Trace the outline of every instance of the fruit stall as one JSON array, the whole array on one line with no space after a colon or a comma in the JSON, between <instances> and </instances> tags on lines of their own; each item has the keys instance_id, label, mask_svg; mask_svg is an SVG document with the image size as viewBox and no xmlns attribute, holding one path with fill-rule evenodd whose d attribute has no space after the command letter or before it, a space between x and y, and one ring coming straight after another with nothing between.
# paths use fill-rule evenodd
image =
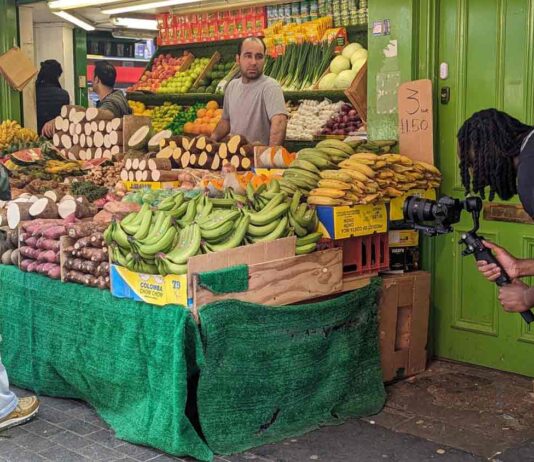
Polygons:
<instances>
[{"instance_id":1,"label":"fruit stall","mask_svg":"<svg viewBox=\"0 0 534 462\"><path fill-rule=\"evenodd\" d=\"M306 8L300 21L292 23L293 10L262 9L241 13L241 30L232 12L198 21L165 15L159 18L159 48L138 82L127 93L133 114L118 118L97 109L68 104L54 120L54 136L48 141L12 120L0 123L0 173L8 172L11 196L0 201L0 277L2 357L13 383L46 395L79 398L91 404L121 439L158 448L169 453L209 461L217 454L230 454L302 434L313 428L379 412L385 401L384 381L424 370L425 339L406 344L411 329L428 321L428 306L406 295L429 287L423 273L413 273L400 277L384 275L392 269L402 272L417 268L416 258L394 262L395 249L418 248L418 232L391 228L394 222L402 221L402 204L408 195L431 197L442 178L436 167L399 152L395 140L367 140L365 123L366 25L362 25L367 3L360 0L360 11L341 14L341 2L315 2L322 8L337 6L330 16ZM234 133L215 143L210 137L221 117L225 85L238 74L234 59L238 34L263 35L269 51L266 72L283 86L289 115L287 141L281 146L263 146Z\"/></svg>"}]
</instances>

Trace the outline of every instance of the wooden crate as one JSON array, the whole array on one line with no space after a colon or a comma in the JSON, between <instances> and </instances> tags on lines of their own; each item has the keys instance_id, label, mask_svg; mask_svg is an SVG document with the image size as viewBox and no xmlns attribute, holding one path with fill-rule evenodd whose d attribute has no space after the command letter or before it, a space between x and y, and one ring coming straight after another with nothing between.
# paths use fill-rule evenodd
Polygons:
<instances>
[{"instance_id":1,"label":"wooden crate","mask_svg":"<svg viewBox=\"0 0 534 462\"><path fill-rule=\"evenodd\" d=\"M212 70L215 65L216 64L220 61L221 57L220 53L216 51L213 55L208 63L196 80L193 84L192 87L194 89L198 88L199 84L200 81L204 79L207 74Z\"/></svg>"},{"instance_id":2,"label":"wooden crate","mask_svg":"<svg viewBox=\"0 0 534 462\"><path fill-rule=\"evenodd\" d=\"M357 74L350 87L344 91L345 94L356 110L362 121L366 124L367 120L367 70L368 68L367 61Z\"/></svg>"},{"instance_id":3,"label":"wooden crate","mask_svg":"<svg viewBox=\"0 0 534 462\"><path fill-rule=\"evenodd\" d=\"M425 370L427 361L427 347L431 281L430 280L430 273L422 271L400 275L389 275L383 277L383 289L379 309L379 325L382 369L384 381L388 382L397 378L412 376Z\"/></svg>"}]
</instances>

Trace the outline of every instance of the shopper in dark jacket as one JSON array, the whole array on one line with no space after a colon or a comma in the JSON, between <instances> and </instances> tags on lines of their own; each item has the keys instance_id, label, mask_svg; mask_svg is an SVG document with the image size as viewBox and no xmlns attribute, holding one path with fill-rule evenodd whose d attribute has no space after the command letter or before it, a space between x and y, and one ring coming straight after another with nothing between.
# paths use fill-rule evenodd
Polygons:
<instances>
[{"instance_id":1,"label":"shopper in dark jacket","mask_svg":"<svg viewBox=\"0 0 534 462\"><path fill-rule=\"evenodd\" d=\"M59 79L62 74L62 68L59 62L55 60L47 60L41 63L41 67L36 82L37 115L38 129L38 133L51 138L53 134L53 121L60 113L62 106L69 104L69 94L60 86Z\"/></svg>"}]
</instances>

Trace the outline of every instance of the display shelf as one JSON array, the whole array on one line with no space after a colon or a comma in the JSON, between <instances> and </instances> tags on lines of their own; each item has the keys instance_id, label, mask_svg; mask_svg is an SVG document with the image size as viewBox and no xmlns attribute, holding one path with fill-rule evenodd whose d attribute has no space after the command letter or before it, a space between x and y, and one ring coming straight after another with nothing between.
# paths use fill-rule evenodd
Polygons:
<instances>
[{"instance_id":1,"label":"display shelf","mask_svg":"<svg viewBox=\"0 0 534 462\"><path fill-rule=\"evenodd\" d=\"M138 101L142 102L146 105L153 106L159 106L168 101L176 104L187 105L191 105L195 103L201 103L214 100L222 103L224 95L220 94L202 93L166 94L158 94L139 92L128 92L127 98L134 101ZM296 101L306 99L320 99L327 98L334 102L348 99L342 90L330 90L326 91L294 91L284 92L285 101Z\"/></svg>"}]
</instances>

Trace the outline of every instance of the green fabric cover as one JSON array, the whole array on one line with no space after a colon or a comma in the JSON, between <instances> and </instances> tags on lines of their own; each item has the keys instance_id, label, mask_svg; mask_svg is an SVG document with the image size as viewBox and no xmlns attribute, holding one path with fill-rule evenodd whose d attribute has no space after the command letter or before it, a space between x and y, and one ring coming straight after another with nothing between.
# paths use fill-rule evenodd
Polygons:
<instances>
[{"instance_id":1,"label":"green fabric cover","mask_svg":"<svg viewBox=\"0 0 534 462\"><path fill-rule=\"evenodd\" d=\"M199 282L201 286L216 294L230 293L247 291L249 286L249 280L248 265L237 265L218 270L199 273Z\"/></svg>"},{"instance_id":2,"label":"green fabric cover","mask_svg":"<svg viewBox=\"0 0 534 462\"><path fill-rule=\"evenodd\" d=\"M380 363L377 318L377 297L381 280L375 279L372 284L361 290L321 303L284 307L266 307L232 300L213 303L202 308L200 314L205 363L201 370L197 398L200 423L207 443L215 453L230 454L305 433L321 425L341 423L348 418L378 413L386 402Z\"/></svg>"},{"instance_id":3,"label":"green fabric cover","mask_svg":"<svg viewBox=\"0 0 534 462\"><path fill-rule=\"evenodd\" d=\"M113 298L109 292L73 284L63 284L42 276L24 273L14 267L0 266L0 332L3 338L1 355L11 381L18 386L31 389L41 394L82 399L94 406L99 415L116 431L118 437L131 442L154 447L176 455L190 455L205 461L211 460L213 454L198 434L185 414L189 376L199 370L198 358L202 359L198 330L189 313L179 306L160 308L128 300Z\"/></svg>"}]
</instances>

